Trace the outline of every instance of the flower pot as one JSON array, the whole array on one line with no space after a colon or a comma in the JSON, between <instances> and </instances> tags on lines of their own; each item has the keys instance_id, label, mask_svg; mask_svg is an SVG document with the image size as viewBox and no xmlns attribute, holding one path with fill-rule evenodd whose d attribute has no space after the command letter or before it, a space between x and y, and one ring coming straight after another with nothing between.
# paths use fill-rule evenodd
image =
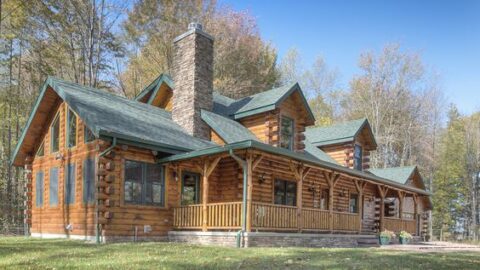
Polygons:
<instances>
[{"instance_id":1,"label":"flower pot","mask_svg":"<svg viewBox=\"0 0 480 270\"><path fill-rule=\"evenodd\" d=\"M408 244L409 240L408 238L403 237L399 237L400 244L404 245L407 244Z\"/></svg>"},{"instance_id":2,"label":"flower pot","mask_svg":"<svg viewBox=\"0 0 480 270\"><path fill-rule=\"evenodd\" d=\"M380 243L380 245L388 245L390 241L390 238L385 236L381 236L379 237Z\"/></svg>"}]
</instances>

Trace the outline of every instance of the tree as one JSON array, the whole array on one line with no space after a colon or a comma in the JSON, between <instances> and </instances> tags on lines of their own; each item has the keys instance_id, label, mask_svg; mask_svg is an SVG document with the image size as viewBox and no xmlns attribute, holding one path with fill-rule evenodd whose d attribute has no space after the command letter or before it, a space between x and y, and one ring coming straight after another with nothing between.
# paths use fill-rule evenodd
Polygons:
<instances>
[{"instance_id":1,"label":"tree","mask_svg":"<svg viewBox=\"0 0 480 270\"><path fill-rule=\"evenodd\" d=\"M119 76L119 84L124 85L126 94L131 97L135 95L161 73L171 73L173 54L173 39L177 36L186 31L188 24L193 21L198 21L202 23L205 30L215 38L214 47L214 88L223 94L235 98L241 97L270 89L278 82L278 73L276 69L276 51L272 46L261 39L255 19L249 14L245 12L238 12L225 7L217 7L216 1L192 1L144 0L136 3L123 25L124 31L124 40L129 46L126 68Z\"/></svg>"}]
</instances>

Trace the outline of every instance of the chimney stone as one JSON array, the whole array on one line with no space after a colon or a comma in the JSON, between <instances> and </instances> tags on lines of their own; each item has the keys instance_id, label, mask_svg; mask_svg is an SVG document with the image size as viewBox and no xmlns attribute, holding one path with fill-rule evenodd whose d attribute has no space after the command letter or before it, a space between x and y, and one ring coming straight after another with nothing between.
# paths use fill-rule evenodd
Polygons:
<instances>
[{"instance_id":1,"label":"chimney stone","mask_svg":"<svg viewBox=\"0 0 480 270\"><path fill-rule=\"evenodd\" d=\"M203 139L210 140L210 128L201 118L201 109L211 111L213 107L213 37L206 33L202 29L202 25L198 23L190 23L188 29L188 31L174 39L173 78L175 85L173 95L172 119L186 130L191 135Z\"/></svg>"}]
</instances>

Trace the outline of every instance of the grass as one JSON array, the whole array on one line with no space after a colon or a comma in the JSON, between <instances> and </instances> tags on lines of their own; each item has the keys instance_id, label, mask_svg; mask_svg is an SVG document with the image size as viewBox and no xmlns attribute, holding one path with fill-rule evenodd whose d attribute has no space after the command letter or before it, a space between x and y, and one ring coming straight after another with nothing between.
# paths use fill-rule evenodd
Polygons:
<instances>
[{"instance_id":1,"label":"grass","mask_svg":"<svg viewBox=\"0 0 480 270\"><path fill-rule=\"evenodd\" d=\"M135 269L284 269L423 269L479 269L480 261L479 253L473 252L427 253L396 251L373 248L341 249L330 248L326 249L312 248L252 248L244 249L197 246L183 244L165 243L125 243L98 245L72 240L45 240L20 237L5 237L0 239L0 269Z\"/></svg>"}]
</instances>

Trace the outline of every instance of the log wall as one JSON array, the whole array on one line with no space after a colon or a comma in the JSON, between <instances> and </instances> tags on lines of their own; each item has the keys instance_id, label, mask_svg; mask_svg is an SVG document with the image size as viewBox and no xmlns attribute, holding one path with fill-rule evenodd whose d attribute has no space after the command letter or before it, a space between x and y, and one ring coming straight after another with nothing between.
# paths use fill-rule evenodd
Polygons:
<instances>
[{"instance_id":1,"label":"log wall","mask_svg":"<svg viewBox=\"0 0 480 270\"><path fill-rule=\"evenodd\" d=\"M32 199L31 233L44 234L50 234L81 235L92 236L95 234L94 227L94 216L95 210L93 204L85 204L83 201L83 161L88 158L94 158L98 155L97 147L98 141L94 141L87 144L84 143L84 125L81 119L77 116L77 145L69 149L66 148L66 115L67 107L65 103L61 103L57 110L53 110L51 115L49 124L45 128L45 134L43 140L39 142L36 148L44 141L44 157L34 156L32 167ZM65 204L65 165L75 163L75 196L74 203L70 205ZM58 167L58 206L50 206L49 201L49 188L50 168ZM57 113L59 113L60 125L60 136L59 151L55 153L51 153L51 141L50 126ZM36 177L38 172L43 172L44 176L43 197L43 207L36 207ZM70 230L65 229L69 223L73 228Z\"/></svg>"}]
</instances>

